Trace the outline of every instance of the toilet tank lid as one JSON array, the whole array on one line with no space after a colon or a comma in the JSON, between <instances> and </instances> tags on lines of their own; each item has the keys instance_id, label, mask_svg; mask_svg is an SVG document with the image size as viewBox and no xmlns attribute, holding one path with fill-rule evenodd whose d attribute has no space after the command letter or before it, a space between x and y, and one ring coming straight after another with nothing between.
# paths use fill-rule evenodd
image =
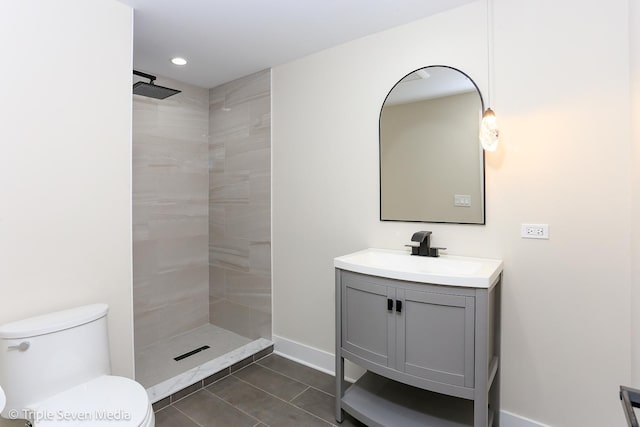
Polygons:
<instances>
[{"instance_id":1,"label":"toilet tank lid","mask_svg":"<svg viewBox=\"0 0 640 427\"><path fill-rule=\"evenodd\" d=\"M106 316L108 309L108 304L98 303L55 312L39 316L29 318L0 325L0 339L12 339L33 337L63 330L78 326Z\"/></svg>"}]
</instances>

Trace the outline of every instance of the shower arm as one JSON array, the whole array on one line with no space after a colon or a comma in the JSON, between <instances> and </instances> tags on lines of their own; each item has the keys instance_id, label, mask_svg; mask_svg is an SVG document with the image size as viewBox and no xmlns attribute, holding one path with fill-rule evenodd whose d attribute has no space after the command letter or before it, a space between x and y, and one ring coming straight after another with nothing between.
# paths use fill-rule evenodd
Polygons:
<instances>
[{"instance_id":1,"label":"shower arm","mask_svg":"<svg viewBox=\"0 0 640 427\"><path fill-rule=\"evenodd\" d=\"M151 75L146 73L135 70L133 70L133 74L141 77L146 78L150 80L150 84L154 84L155 79L156 81L156 76Z\"/></svg>"}]
</instances>

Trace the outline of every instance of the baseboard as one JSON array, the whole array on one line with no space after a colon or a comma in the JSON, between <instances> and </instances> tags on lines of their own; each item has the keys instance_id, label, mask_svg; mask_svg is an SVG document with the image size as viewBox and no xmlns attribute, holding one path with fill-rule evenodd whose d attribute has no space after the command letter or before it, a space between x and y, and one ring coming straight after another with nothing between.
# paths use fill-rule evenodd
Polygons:
<instances>
[{"instance_id":1,"label":"baseboard","mask_svg":"<svg viewBox=\"0 0 640 427\"><path fill-rule=\"evenodd\" d=\"M304 365L326 373L331 375L335 375L335 355L331 353L303 344L279 336L273 335L272 340L274 343L274 353L275 353Z\"/></svg>"},{"instance_id":2,"label":"baseboard","mask_svg":"<svg viewBox=\"0 0 640 427\"><path fill-rule=\"evenodd\" d=\"M335 375L335 355L331 353L282 337L274 335L272 339L274 343L274 353L275 353L304 365L331 375ZM501 427L551 427L549 426L521 416L502 410L500 414L500 423Z\"/></svg>"},{"instance_id":3,"label":"baseboard","mask_svg":"<svg viewBox=\"0 0 640 427\"><path fill-rule=\"evenodd\" d=\"M500 426L503 427L550 427L550 426L538 422L512 413L504 410L502 410L500 416Z\"/></svg>"}]
</instances>

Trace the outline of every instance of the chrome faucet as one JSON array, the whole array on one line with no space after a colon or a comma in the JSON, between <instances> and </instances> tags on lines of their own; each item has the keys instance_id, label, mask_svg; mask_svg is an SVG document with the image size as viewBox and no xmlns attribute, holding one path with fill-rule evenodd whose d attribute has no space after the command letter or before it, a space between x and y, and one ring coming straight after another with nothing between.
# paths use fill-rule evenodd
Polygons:
<instances>
[{"instance_id":1,"label":"chrome faucet","mask_svg":"<svg viewBox=\"0 0 640 427\"><path fill-rule=\"evenodd\" d=\"M447 248L439 247L431 247L430 243L431 231L420 231L414 233L411 238L412 244L405 245L412 248L412 255L424 256L431 257L439 257L439 250L443 250Z\"/></svg>"}]
</instances>

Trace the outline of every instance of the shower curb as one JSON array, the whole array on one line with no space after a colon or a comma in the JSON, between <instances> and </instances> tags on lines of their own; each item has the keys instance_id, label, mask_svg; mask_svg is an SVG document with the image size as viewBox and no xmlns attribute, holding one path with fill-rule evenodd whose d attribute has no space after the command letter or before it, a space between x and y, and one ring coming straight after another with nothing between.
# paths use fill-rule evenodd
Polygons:
<instances>
[{"instance_id":1,"label":"shower curb","mask_svg":"<svg viewBox=\"0 0 640 427\"><path fill-rule=\"evenodd\" d=\"M167 396L152 403L154 412L158 411L173 403L174 403L223 378L238 370L267 356L272 353L274 349L274 345L272 344L268 347L258 351L254 354L243 359L215 373L193 383Z\"/></svg>"}]
</instances>

